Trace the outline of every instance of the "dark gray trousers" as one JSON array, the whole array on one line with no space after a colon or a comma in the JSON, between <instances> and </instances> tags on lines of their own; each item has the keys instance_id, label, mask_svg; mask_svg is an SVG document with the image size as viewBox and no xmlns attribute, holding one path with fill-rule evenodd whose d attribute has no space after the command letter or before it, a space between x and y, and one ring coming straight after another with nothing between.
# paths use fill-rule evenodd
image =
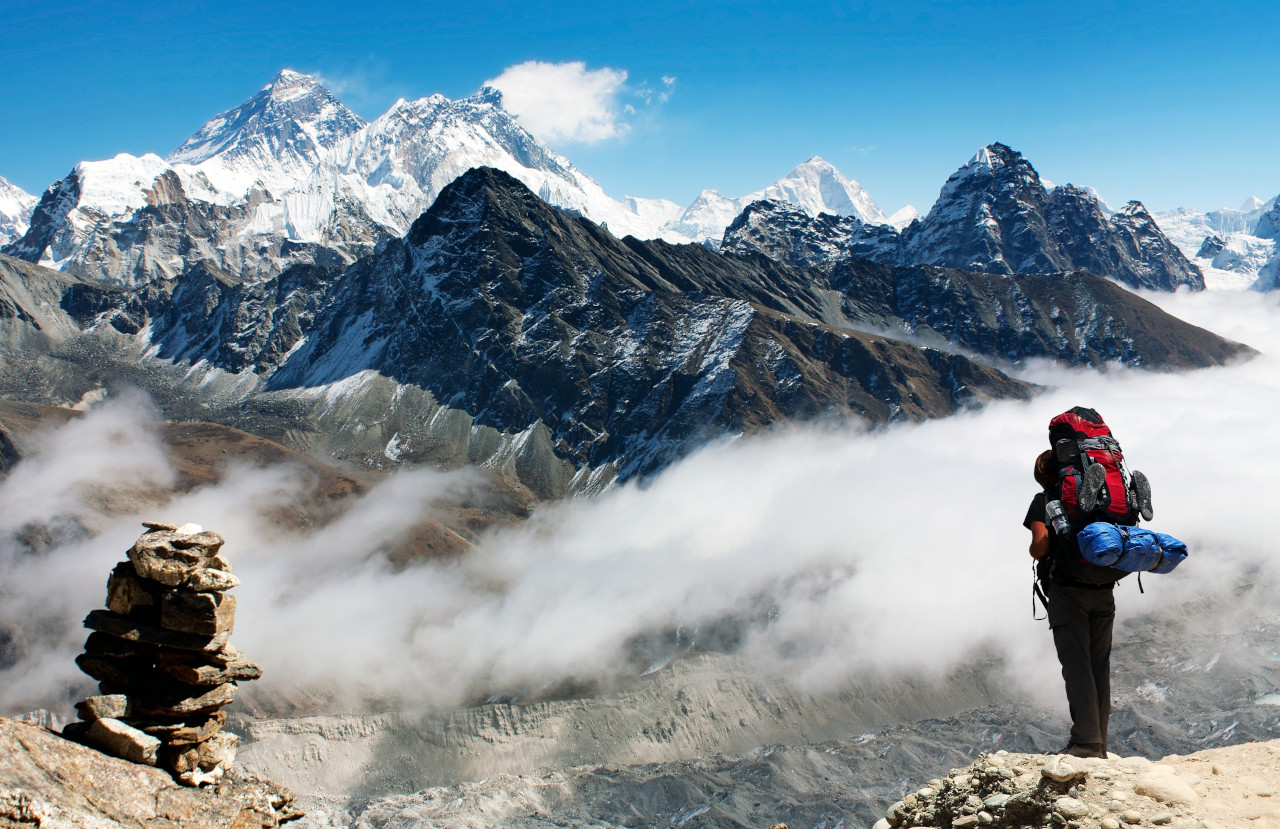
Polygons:
<instances>
[{"instance_id":1,"label":"dark gray trousers","mask_svg":"<svg viewBox=\"0 0 1280 829\"><path fill-rule=\"evenodd\" d=\"M1048 602L1048 615L1063 676L1072 720L1070 743L1106 747L1111 698L1109 660L1112 644L1112 632L1115 610L1113 591L1109 589L1094 590L1050 583L1045 585Z\"/></svg>"}]
</instances>

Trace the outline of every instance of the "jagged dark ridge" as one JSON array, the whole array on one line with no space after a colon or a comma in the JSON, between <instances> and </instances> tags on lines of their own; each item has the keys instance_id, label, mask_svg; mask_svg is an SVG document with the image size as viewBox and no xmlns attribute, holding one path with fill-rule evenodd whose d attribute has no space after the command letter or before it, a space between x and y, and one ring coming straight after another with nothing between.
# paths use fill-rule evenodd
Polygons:
<instances>
[{"instance_id":1,"label":"jagged dark ridge","mask_svg":"<svg viewBox=\"0 0 1280 829\"><path fill-rule=\"evenodd\" d=\"M114 288L4 258L0 315L21 321L28 346L5 357L42 375L37 384L10 371L0 393L47 402L73 401L95 385L139 384L155 396L171 417L227 422L296 447L325 450L360 462L506 463L510 473L543 497L583 487L582 470L602 470L599 480L650 473L715 437L760 429L781 420L853 413L877 422L935 417L985 399L1028 396L1033 389L992 366L955 352L954 344L998 363L1039 355L1088 366L1111 360L1168 369L1219 364L1249 350L1173 318L1109 282L1087 275L997 277L938 268L890 268L852 259L824 269L791 266L760 256L722 256L700 246L614 238L608 230L550 207L506 173L482 167L451 183L407 234L347 267L302 265L253 281L202 262L179 277L130 289ZM189 366L214 366L232 374L208 375Z\"/></svg>"}]
</instances>

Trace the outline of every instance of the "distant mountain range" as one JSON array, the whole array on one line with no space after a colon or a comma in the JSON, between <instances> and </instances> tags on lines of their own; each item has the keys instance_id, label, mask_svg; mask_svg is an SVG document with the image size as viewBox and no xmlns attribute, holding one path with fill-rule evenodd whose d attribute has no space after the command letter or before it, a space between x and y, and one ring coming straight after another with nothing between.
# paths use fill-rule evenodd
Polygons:
<instances>
[{"instance_id":1,"label":"distant mountain range","mask_svg":"<svg viewBox=\"0 0 1280 829\"><path fill-rule=\"evenodd\" d=\"M813 157L772 185L735 199L705 189L687 209L662 199L611 199L595 182L531 135L502 106L500 93L489 88L455 102L438 95L395 103L387 113L367 124L313 77L285 70L249 101L212 119L164 160L152 154L81 163L46 192L35 209L0 208L0 215L11 215L7 254L93 279L133 285L175 276L200 263L252 278L277 275L293 264L348 264L404 233L447 184L472 167L492 166L510 173L549 203L607 226L613 234L720 245L725 229L751 205L764 200L790 205L816 224L823 215L844 218L849 253L892 264L935 264L989 272L1050 272L1085 268L1130 285L1162 289L1203 286L1203 276L1184 250L1172 245L1138 202L1114 214L1088 187L1046 187L1026 158L1000 144L985 148L946 182L934 207L922 218L909 206L888 219L864 189L821 158Z\"/></svg>"},{"instance_id":2,"label":"distant mountain range","mask_svg":"<svg viewBox=\"0 0 1280 829\"><path fill-rule=\"evenodd\" d=\"M744 199L728 199L705 190L688 210L662 199L612 199L590 178L528 133L501 105L501 94L490 88L456 102L437 95L413 101L399 100L380 118L366 124L314 78L286 70L247 102L212 119L164 160L152 154L81 163L45 193L29 222L14 226L6 253L50 267L128 285L170 277L201 261L246 274L275 275L294 262L352 262L384 240L402 235L447 184L472 167L493 166L509 172L549 203L591 218L620 236L715 242L743 204L763 196L787 198L813 212L853 213L873 222L885 217L861 187L821 159L813 158L773 185Z\"/></svg>"},{"instance_id":3,"label":"distant mountain range","mask_svg":"<svg viewBox=\"0 0 1280 829\"><path fill-rule=\"evenodd\" d=\"M1086 366L1115 362L1164 370L1218 365L1251 351L1171 317L1121 287L1204 288L1203 276L1137 201L1113 212L1085 187L1047 187L1027 160L1009 147L993 143L949 178L928 215L887 218L860 186L817 157L774 184L739 200L704 191L688 210L658 200L611 200L598 185L519 126L492 89L455 102L438 95L396 105L366 124L313 78L286 70L250 100L210 121L171 154L83 162L34 201L14 188L0 204L15 237L0 258L0 397L65 406L132 385L146 390L173 421L214 421L276 440L297 451L325 453L367 466L484 464L537 499L599 490L615 481L648 475L712 440L756 432L782 421L853 415L878 423L943 416L986 400L1030 397L1036 390L1009 370L1033 356ZM1274 209L1260 206L1248 232L1269 233Z\"/></svg>"},{"instance_id":4,"label":"distant mountain range","mask_svg":"<svg viewBox=\"0 0 1280 829\"><path fill-rule=\"evenodd\" d=\"M1222 209L1204 213L1183 209L1157 214L1156 220L1165 234L1203 271L1210 286L1231 287L1252 287L1259 290L1271 290L1277 287L1277 280L1280 275L1280 217L1279 196L1266 201L1252 196L1238 209Z\"/></svg>"},{"instance_id":5,"label":"distant mountain range","mask_svg":"<svg viewBox=\"0 0 1280 829\"><path fill-rule=\"evenodd\" d=\"M476 168L450 183L408 232L349 264L295 264L276 275L251 278L202 262L179 276L128 286L58 272L6 257L0 258L0 396L62 405L129 384L148 391L171 419L224 422L304 451L321 451L368 466L485 464L541 497L597 490L612 481L647 475L713 439L754 432L784 420L853 414L875 422L937 417L985 400L1028 397L1035 389L1001 369L1030 357L1047 357L1078 366L1119 361L1163 370L1214 365L1249 354L1249 349L1181 322L1108 280L1090 274L990 275L929 266L886 266L847 257L827 267L800 267L755 254L721 254L702 246L618 238L599 225L551 207L517 179L493 168Z\"/></svg>"},{"instance_id":6,"label":"distant mountain range","mask_svg":"<svg viewBox=\"0 0 1280 829\"><path fill-rule=\"evenodd\" d=\"M889 226L864 223L855 217L811 216L783 201L769 201L750 204L726 231L722 249L731 252L757 251L792 264L826 265L846 256L892 265L930 264L994 274L1026 274L1086 270L1136 288L1171 290L1185 286L1197 291L1204 288L1203 275L1163 233L1141 203L1135 201L1110 214L1094 193L1071 184L1047 189L1030 163L1019 153L1000 143L984 148L947 180L929 214L899 231Z\"/></svg>"}]
</instances>

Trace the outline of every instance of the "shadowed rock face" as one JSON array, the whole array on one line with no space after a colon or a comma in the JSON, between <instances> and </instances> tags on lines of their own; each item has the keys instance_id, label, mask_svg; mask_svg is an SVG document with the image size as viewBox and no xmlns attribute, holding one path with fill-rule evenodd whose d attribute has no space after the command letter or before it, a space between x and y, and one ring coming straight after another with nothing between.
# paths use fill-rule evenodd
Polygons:
<instances>
[{"instance_id":1,"label":"shadowed rock face","mask_svg":"<svg viewBox=\"0 0 1280 829\"><path fill-rule=\"evenodd\" d=\"M933 265L994 274L1046 274L1084 270L1105 276L1131 287L1171 291L1184 285L1196 290L1204 289L1203 275L1161 231L1141 203L1133 201L1109 218L1094 194L1069 184L1047 191L1031 164L1019 153L1000 143L988 146L948 179L929 214L898 233L892 227L863 224L854 218L813 217L779 202L758 202L748 207L725 232L722 249L738 253L757 251L784 263L826 266L841 258L852 257L889 265Z\"/></svg>"},{"instance_id":2,"label":"shadowed rock face","mask_svg":"<svg viewBox=\"0 0 1280 829\"><path fill-rule=\"evenodd\" d=\"M247 279L205 263L177 278L126 290L60 275L42 282L39 268L0 260L14 305L29 317L59 308L58 364L92 365L96 384L134 383L155 396L170 416L228 423L298 447L377 465L387 462L486 463L502 469L543 498L585 486L582 470L604 470L602 479L648 474L717 436L756 431L780 420L854 414L879 422L944 416L971 402L1030 395L1031 389L993 367L952 352L957 345L1000 363L1039 355L1088 366L1113 359L1160 369L1216 365L1248 350L1187 325L1094 276L998 277L933 268L890 268L842 258L835 267L797 267L756 255L722 256L699 246L616 238L601 227L551 208L507 174L481 167L450 184L406 236L345 268L302 264L263 279ZM82 367L65 376L45 367L42 382L73 401L85 392ZM37 285L44 302L23 300ZM206 376L210 366L238 375Z\"/></svg>"}]
</instances>

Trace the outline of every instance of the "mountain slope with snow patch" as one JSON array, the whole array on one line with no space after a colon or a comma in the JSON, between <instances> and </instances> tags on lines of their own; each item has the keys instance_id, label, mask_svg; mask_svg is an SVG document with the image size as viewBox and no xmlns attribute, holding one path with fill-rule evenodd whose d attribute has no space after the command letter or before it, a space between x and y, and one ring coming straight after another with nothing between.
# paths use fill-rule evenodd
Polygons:
<instances>
[{"instance_id":1,"label":"mountain slope with snow patch","mask_svg":"<svg viewBox=\"0 0 1280 829\"><path fill-rule=\"evenodd\" d=\"M30 217L38 199L0 176L0 245L6 244L25 233L29 226Z\"/></svg>"}]
</instances>

